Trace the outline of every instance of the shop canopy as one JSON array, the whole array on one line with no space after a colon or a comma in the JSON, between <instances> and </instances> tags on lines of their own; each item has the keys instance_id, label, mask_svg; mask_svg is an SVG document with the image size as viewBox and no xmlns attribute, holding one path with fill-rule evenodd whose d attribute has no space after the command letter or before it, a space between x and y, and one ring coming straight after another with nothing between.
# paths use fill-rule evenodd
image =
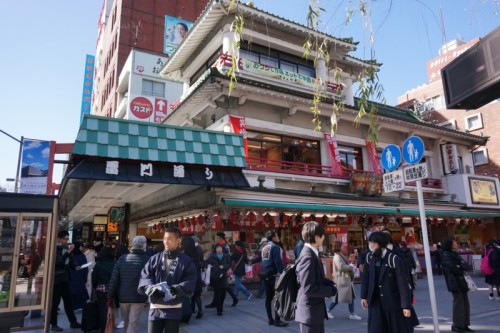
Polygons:
<instances>
[{"instance_id":1,"label":"shop canopy","mask_svg":"<svg viewBox=\"0 0 500 333\"><path fill-rule=\"evenodd\" d=\"M72 152L60 195L62 214L78 219L82 222L91 221L94 214L106 214L109 207L135 202L171 184L234 188L244 188L250 186L242 171L246 166L245 154L242 135L237 134L218 132L186 127L181 127L89 115L85 115L78 133ZM75 210L80 210L82 214L77 214Z\"/></svg>"},{"instance_id":2,"label":"shop canopy","mask_svg":"<svg viewBox=\"0 0 500 333\"><path fill-rule=\"evenodd\" d=\"M371 207L364 205L352 205L320 204L296 202L265 201L234 199L224 199L223 203L227 206L248 207L270 209L301 211L309 211L313 212L320 211L327 212L352 213L385 214L419 215L419 210L417 209L390 207ZM426 210L426 216L433 216L469 217L474 218L500 217L500 212L486 212L455 210L439 210L433 209L431 210Z\"/></svg>"}]
</instances>

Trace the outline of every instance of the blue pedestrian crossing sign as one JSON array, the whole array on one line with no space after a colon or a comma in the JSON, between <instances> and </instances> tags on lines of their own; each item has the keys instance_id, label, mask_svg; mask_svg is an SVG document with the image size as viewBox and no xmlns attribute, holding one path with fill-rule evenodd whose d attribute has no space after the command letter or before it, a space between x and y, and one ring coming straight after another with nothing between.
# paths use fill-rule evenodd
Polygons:
<instances>
[{"instance_id":1,"label":"blue pedestrian crossing sign","mask_svg":"<svg viewBox=\"0 0 500 333\"><path fill-rule=\"evenodd\" d=\"M392 171L394 170L400 165L401 161L401 153L399 147L395 145L391 144L391 145L386 146L383 151L381 157L381 163L383 168L388 171Z\"/></svg>"},{"instance_id":2,"label":"blue pedestrian crossing sign","mask_svg":"<svg viewBox=\"0 0 500 333\"><path fill-rule=\"evenodd\" d=\"M421 138L417 136L412 136L406 140L403 144L403 158L406 163L411 164L415 164L419 163L423 156L425 151L424 144Z\"/></svg>"}]
</instances>

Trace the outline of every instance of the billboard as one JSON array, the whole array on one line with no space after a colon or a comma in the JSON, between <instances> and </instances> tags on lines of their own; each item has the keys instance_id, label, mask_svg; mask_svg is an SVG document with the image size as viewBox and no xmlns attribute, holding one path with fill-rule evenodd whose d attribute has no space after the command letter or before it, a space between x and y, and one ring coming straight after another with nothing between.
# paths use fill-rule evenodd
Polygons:
<instances>
[{"instance_id":1,"label":"billboard","mask_svg":"<svg viewBox=\"0 0 500 333\"><path fill-rule=\"evenodd\" d=\"M179 18L166 15L165 18L164 41L164 53L170 56L174 53L178 46L184 39L191 28L193 23Z\"/></svg>"},{"instance_id":2,"label":"billboard","mask_svg":"<svg viewBox=\"0 0 500 333\"><path fill-rule=\"evenodd\" d=\"M91 110L91 104L93 84L94 65L95 57L91 55L86 55L85 69L84 74L83 89L82 96L81 113L81 117L80 122L82 121L85 113L89 114Z\"/></svg>"},{"instance_id":3,"label":"billboard","mask_svg":"<svg viewBox=\"0 0 500 333\"><path fill-rule=\"evenodd\" d=\"M469 177L469 183L471 195L471 199L473 204L493 204L497 205L499 201L498 202L498 197L496 184L494 180L490 179L486 179Z\"/></svg>"},{"instance_id":4,"label":"billboard","mask_svg":"<svg viewBox=\"0 0 500 333\"><path fill-rule=\"evenodd\" d=\"M23 139L22 144L21 166L20 185L20 193L39 194L44 194L48 193L49 186L48 188L50 165L51 149L51 141L44 141L27 139Z\"/></svg>"}]
</instances>

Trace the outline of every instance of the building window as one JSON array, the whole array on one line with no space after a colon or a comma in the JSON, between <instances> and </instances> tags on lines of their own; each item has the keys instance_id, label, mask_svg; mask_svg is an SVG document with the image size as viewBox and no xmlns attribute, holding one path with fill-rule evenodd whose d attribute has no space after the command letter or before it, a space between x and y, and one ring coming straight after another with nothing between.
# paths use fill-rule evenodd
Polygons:
<instances>
[{"instance_id":1,"label":"building window","mask_svg":"<svg viewBox=\"0 0 500 333\"><path fill-rule=\"evenodd\" d=\"M149 80L143 79L142 82L142 95L159 97L164 98L165 98L165 84L166 83Z\"/></svg>"},{"instance_id":2,"label":"building window","mask_svg":"<svg viewBox=\"0 0 500 333\"><path fill-rule=\"evenodd\" d=\"M471 131L483 128L483 126L482 117L480 113L478 114L472 115L465 118L465 126L467 130Z\"/></svg>"},{"instance_id":3,"label":"building window","mask_svg":"<svg viewBox=\"0 0 500 333\"><path fill-rule=\"evenodd\" d=\"M300 163L307 164L313 164L320 165L321 161L319 149L319 141L305 139L257 132L247 131L249 157L252 159L259 159L261 163L268 162L268 165L272 167L273 165L285 168L291 168ZM291 163L274 163L283 161Z\"/></svg>"},{"instance_id":4,"label":"building window","mask_svg":"<svg viewBox=\"0 0 500 333\"><path fill-rule=\"evenodd\" d=\"M361 148L357 147L351 147L343 146L339 145L339 156L343 167L349 170L363 170L362 155Z\"/></svg>"},{"instance_id":5,"label":"building window","mask_svg":"<svg viewBox=\"0 0 500 333\"><path fill-rule=\"evenodd\" d=\"M487 149L486 147L482 147L472 152L472 154L474 166L483 165L488 163L489 162L488 158Z\"/></svg>"}]
</instances>

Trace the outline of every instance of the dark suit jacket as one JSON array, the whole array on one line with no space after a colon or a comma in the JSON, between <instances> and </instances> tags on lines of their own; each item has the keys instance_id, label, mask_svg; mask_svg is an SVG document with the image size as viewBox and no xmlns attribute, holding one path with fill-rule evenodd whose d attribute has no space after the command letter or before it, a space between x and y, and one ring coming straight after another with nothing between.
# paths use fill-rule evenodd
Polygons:
<instances>
[{"instance_id":1,"label":"dark suit jacket","mask_svg":"<svg viewBox=\"0 0 500 333\"><path fill-rule=\"evenodd\" d=\"M324 318L327 318L324 298L333 296L336 290L333 286L333 281L325 278L324 274L323 265L321 261L311 248L305 245L299 257L299 261L296 265L296 272L300 286L298 294L298 301L295 316L295 321L309 325L324 325Z\"/></svg>"},{"instance_id":2,"label":"dark suit jacket","mask_svg":"<svg viewBox=\"0 0 500 333\"><path fill-rule=\"evenodd\" d=\"M386 311L398 311L411 308L411 292L408 279L408 274L406 270L406 266L402 258L395 254L389 255L392 251L388 250L382 261L378 281L381 303ZM375 291L375 284L377 280L375 274L375 258L371 257L369 261L365 266L362 278L361 295L361 299L366 299L370 305ZM389 264L388 260L389 256L393 258L393 263Z\"/></svg>"}]
</instances>

